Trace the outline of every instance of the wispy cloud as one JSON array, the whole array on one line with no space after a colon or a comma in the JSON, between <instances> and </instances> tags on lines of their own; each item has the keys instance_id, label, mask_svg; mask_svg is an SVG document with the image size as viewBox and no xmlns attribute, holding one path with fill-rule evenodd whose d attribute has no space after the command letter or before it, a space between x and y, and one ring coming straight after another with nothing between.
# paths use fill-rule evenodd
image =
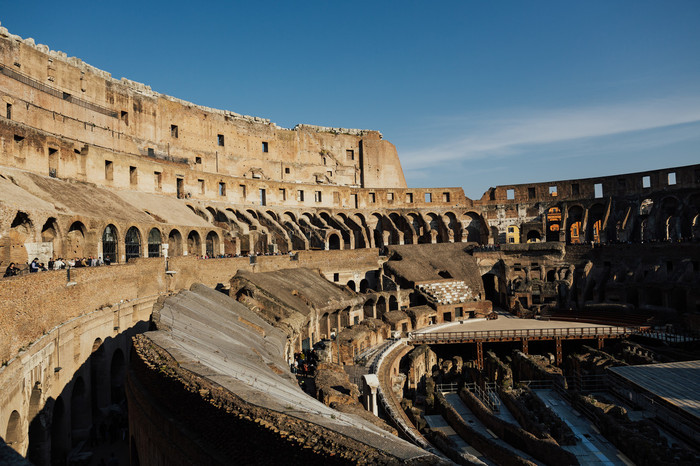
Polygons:
<instances>
[{"instance_id":1,"label":"wispy cloud","mask_svg":"<svg viewBox=\"0 0 700 466\"><path fill-rule=\"evenodd\" d=\"M657 99L640 102L529 111L518 110L490 117L466 116L453 119L444 119L439 123L447 127L443 134L453 132L456 136L445 138L433 145L401 151L402 164L406 170L412 171L433 166L442 163L473 160L495 157L500 158L514 157L523 152L571 141L590 143L592 139L613 136L633 132L644 132L644 144L665 144L670 142L667 135L658 135L661 140L655 141L654 136L646 133L662 128L700 122L700 97ZM693 135L697 136L697 128L687 128ZM684 137L680 132L675 132L675 137Z\"/></svg>"}]
</instances>

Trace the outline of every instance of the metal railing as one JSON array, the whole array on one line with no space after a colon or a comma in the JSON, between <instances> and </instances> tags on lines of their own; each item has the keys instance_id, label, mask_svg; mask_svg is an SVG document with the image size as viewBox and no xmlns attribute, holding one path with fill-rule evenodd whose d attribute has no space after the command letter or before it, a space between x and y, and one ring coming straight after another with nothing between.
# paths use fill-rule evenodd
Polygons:
<instances>
[{"instance_id":1,"label":"metal railing","mask_svg":"<svg viewBox=\"0 0 700 466\"><path fill-rule=\"evenodd\" d=\"M570 338L581 337L590 337L620 335L627 335L640 332L642 328L636 327L629 327L609 326L605 327L597 326L596 327L525 329L499 330L485 330L454 332L443 332L415 333L411 335L411 342L429 342L445 340L455 341L456 340L496 340L526 338L549 338L566 337Z\"/></svg>"},{"instance_id":2,"label":"metal railing","mask_svg":"<svg viewBox=\"0 0 700 466\"><path fill-rule=\"evenodd\" d=\"M436 390L444 394L447 393L457 393L459 388L459 384L457 383L448 383L444 384L436 384Z\"/></svg>"},{"instance_id":3,"label":"metal railing","mask_svg":"<svg viewBox=\"0 0 700 466\"><path fill-rule=\"evenodd\" d=\"M465 384L465 388L471 392L485 404L489 408L494 412L499 412L500 408L501 402L496 390L496 382L489 382L485 383L485 388L483 389L475 382Z\"/></svg>"}]
</instances>

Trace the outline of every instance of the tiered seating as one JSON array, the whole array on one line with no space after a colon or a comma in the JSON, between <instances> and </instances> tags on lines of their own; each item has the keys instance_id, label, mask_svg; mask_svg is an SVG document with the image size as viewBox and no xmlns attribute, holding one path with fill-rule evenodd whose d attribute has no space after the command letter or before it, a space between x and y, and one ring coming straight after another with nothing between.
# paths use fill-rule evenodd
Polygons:
<instances>
[{"instance_id":1,"label":"tiered seating","mask_svg":"<svg viewBox=\"0 0 700 466\"><path fill-rule=\"evenodd\" d=\"M418 285L419 290L426 294L433 299L439 304L454 304L463 302L474 299L471 291L464 281L450 281L448 282L438 282L427 284Z\"/></svg>"}]
</instances>

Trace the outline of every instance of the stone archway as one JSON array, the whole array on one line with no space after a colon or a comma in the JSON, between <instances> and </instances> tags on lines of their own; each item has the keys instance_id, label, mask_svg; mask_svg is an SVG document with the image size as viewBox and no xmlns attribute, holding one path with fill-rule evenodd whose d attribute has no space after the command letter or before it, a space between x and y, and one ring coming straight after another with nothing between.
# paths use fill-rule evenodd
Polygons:
<instances>
[{"instance_id":1,"label":"stone archway","mask_svg":"<svg viewBox=\"0 0 700 466\"><path fill-rule=\"evenodd\" d=\"M175 257L182 256L183 252L183 238L181 233L176 229L170 231L168 238L168 257Z\"/></svg>"},{"instance_id":2,"label":"stone archway","mask_svg":"<svg viewBox=\"0 0 700 466\"><path fill-rule=\"evenodd\" d=\"M127 230L125 237L125 254L127 263L129 260L141 257L141 235L139 231L136 227L132 227Z\"/></svg>"},{"instance_id":3,"label":"stone archway","mask_svg":"<svg viewBox=\"0 0 700 466\"><path fill-rule=\"evenodd\" d=\"M156 228L152 228L149 233L148 238L148 257L161 257L161 247L162 239L161 232Z\"/></svg>"}]
</instances>

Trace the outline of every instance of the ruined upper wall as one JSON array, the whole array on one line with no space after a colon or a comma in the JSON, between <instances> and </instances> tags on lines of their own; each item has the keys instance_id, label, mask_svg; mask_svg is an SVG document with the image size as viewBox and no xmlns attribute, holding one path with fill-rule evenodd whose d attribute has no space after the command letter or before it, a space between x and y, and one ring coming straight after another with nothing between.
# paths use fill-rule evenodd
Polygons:
<instances>
[{"instance_id":1,"label":"ruined upper wall","mask_svg":"<svg viewBox=\"0 0 700 466\"><path fill-rule=\"evenodd\" d=\"M0 27L0 96L8 107L1 112L3 118L43 133L45 137L72 140L75 153L102 148L123 156L179 163L201 172L256 179L377 188L406 186L396 150L378 131L299 125L290 130L279 127L269 120L201 106L155 92L148 86L125 79L117 80L110 75L62 52L51 51L46 45L36 45L32 39L22 39ZM38 162L18 168L43 171L52 162L46 155L51 141L45 141L42 147L36 147ZM81 179L87 174L84 166L71 162L63 166L62 176ZM59 151L58 160L75 158L75 154ZM5 155L13 155L10 141L3 141Z\"/></svg>"},{"instance_id":2,"label":"ruined upper wall","mask_svg":"<svg viewBox=\"0 0 700 466\"><path fill-rule=\"evenodd\" d=\"M497 186L486 191L480 200L475 203L482 204L521 203L526 202L553 202L559 200L572 200L602 198L631 195L644 195L658 190L671 189L696 188L700 187L700 164L647 171L598 177L525 184Z\"/></svg>"}]
</instances>

